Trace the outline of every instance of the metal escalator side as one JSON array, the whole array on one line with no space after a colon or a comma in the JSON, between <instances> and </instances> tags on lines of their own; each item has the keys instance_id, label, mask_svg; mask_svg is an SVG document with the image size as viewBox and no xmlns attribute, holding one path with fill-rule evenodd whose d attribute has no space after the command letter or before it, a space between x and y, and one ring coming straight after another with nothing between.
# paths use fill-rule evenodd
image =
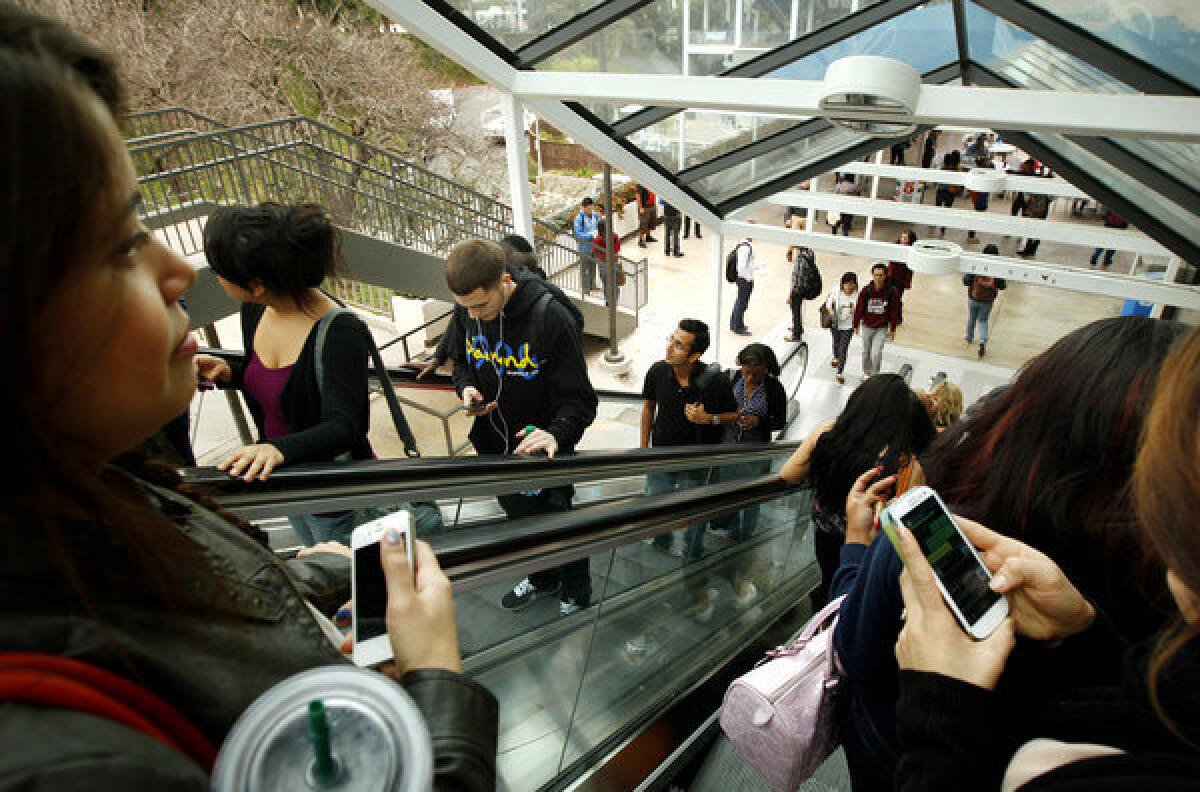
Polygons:
<instances>
[{"instance_id":1,"label":"metal escalator side","mask_svg":"<svg viewBox=\"0 0 1200 792\"><path fill-rule=\"evenodd\" d=\"M500 789L561 789L586 777L600 788L622 787L629 772L649 774L694 726L664 727L663 714L680 708L682 701L725 686L725 677L751 662L743 652L775 624L786 631L799 622L797 607L818 580L808 529L809 495L762 471L778 467L797 446L788 444L651 449L628 452L584 452L557 460L477 457L386 461L280 470L265 486L246 486L210 471L189 470L187 478L214 487L222 504L248 517L325 511L408 501L510 493L567 483L583 488L632 477L650 478L706 471L690 488L590 505L564 512L446 531L427 537L454 583L464 668L500 698ZM587 560L592 593L590 606L562 617L557 597L546 597L515 613L500 607L501 597L524 576ZM686 560L647 543L691 532L704 537L701 550ZM712 713L708 703L693 712Z\"/></svg>"}]
</instances>

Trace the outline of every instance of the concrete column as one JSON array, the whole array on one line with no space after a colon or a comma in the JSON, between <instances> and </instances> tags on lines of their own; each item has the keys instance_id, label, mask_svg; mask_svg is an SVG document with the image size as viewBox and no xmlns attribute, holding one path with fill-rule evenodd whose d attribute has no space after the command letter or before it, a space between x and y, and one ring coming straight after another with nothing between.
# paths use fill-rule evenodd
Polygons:
<instances>
[{"instance_id":1,"label":"concrete column","mask_svg":"<svg viewBox=\"0 0 1200 792\"><path fill-rule=\"evenodd\" d=\"M532 200L529 182L528 163L528 152L524 126L524 107L520 99L511 94L501 94L501 106L505 124L505 134L511 205L515 232L524 236L533 243Z\"/></svg>"},{"instance_id":2,"label":"concrete column","mask_svg":"<svg viewBox=\"0 0 1200 792\"><path fill-rule=\"evenodd\" d=\"M722 296L725 285L725 263L724 259L725 237L723 232L711 234L711 242L713 277L713 312L710 324L710 332L712 344L712 351L711 360L716 361L720 359L721 338L724 326L722 306Z\"/></svg>"}]
</instances>

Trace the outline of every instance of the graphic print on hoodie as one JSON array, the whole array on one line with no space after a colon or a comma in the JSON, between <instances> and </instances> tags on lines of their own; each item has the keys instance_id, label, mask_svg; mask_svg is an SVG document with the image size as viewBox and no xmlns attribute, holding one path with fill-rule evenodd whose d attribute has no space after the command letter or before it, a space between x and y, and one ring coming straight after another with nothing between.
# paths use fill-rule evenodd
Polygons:
<instances>
[{"instance_id":1,"label":"graphic print on hoodie","mask_svg":"<svg viewBox=\"0 0 1200 792\"><path fill-rule=\"evenodd\" d=\"M554 434L561 454L572 451L588 426L594 421L598 400L587 374L576 317L555 298L547 303L541 327L535 329L534 305L549 290L544 282L528 272L511 272L515 288L500 317L490 321L471 320L462 309L455 312L456 333L460 333L461 344L454 353L454 384L459 397L468 385L478 389L486 402L498 401L500 407L490 415L476 417L469 436L478 454L503 453L516 447L521 440L515 434L530 424Z\"/></svg>"}]
</instances>

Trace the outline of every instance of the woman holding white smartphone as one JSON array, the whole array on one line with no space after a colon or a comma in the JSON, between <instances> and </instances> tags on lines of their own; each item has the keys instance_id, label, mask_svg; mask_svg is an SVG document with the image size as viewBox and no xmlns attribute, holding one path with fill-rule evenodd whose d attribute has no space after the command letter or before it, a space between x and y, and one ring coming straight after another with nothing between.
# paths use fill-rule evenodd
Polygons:
<instances>
[{"instance_id":1,"label":"woman holding white smartphone","mask_svg":"<svg viewBox=\"0 0 1200 792\"><path fill-rule=\"evenodd\" d=\"M1027 545L963 520L962 527L974 544L985 552L994 590L1008 593L1014 616L985 641L972 641L959 629L940 596L930 568L907 531L900 531L900 543L908 563L900 579L908 615L895 649L901 670L898 727L905 751L898 764L896 785L899 789L1000 788L1004 790L1195 790L1200 774L1200 534L1194 522L1200 510L1200 410L1200 330L1194 330L1165 363L1132 480L1141 529L1167 563L1166 582L1178 611L1173 624L1158 636L1126 651L1125 642L1110 620L1079 591L1052 559ZM1005 734L1007 702L993 692L1014 647L1015 634L1056 646L1048 656L1065 655L1070 672L1066 685L1050 692L1062 700L1018 713L1022 734ZM1015 738L1025 742L1011 758L1004 748Z\"/></svg>"},{"instance_id":2,"label":"woman holding white smartphone","mask_svg":"<svg viewBox=\"0 0 1200 792\"><path fill-rule=\"evenodd\" d=\"M263 534L185 484L174 470L129 453L187 407L197 382L197 340L178 301L197 277L192 266L165 246L139 219L139 180L115 121L121 92L113 59L53 19L0 3L0 214L9 222L0 251L5 350L6 448L15 460L0 507L0 644L43 673L70 658L72 667L107 673L157 696L209 746L219 745L248 706L266 690L301 671L350 662L327 638L307 603L321 583L344 582L347 564L339 555L317 552L283 563L274 555ZM494 789L497 704L486 690L461 674L450 585L426 544L417 543L415 581L402 542L386 535L380 549L387 590L387 629L396 660L394 676L420 707L434 740L435 788ZM21 698L5 696L0 785L113 792L132 789L210 790L206 762L155 737L151 717L114 719L78 707L79 694L46 701L26 698L50 686L24 685ZM114 703L138 716L146 698L123 695Z\"/></svg>"}]
</instances>

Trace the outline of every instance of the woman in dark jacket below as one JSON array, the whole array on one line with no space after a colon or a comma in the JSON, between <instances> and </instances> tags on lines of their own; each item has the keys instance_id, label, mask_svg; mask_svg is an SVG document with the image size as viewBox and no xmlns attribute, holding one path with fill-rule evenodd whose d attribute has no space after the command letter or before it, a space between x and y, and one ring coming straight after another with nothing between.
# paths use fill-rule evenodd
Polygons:
<instances>
[{"instance_id":1,"label":"woman in dark jacket below","mask_svg":"<svg viewBox=\"0 0 1200 792\"><path fill-rule=\"evenodd\" d=\"M940 597L930 569L910 535L901 535L905 556L914 558L900 580L908 616L895 651L902 672L897 722L904 751L897 768L897 785L904 790L965 788L1060 792L1075 790L1195 790L1200 782L1200 536L1194 516L1200 511L1200 410L1200 332L1194 329L1164 363L1133 474L1133 495L1141 531L1168 568L1166 580L1178 612L1172 625L1154 639L1125 653L1122 638L1105 614L1049 556L973 523L961 521L968 538L981 548L993 576L992 588L1008 595L1012 617L985 641L973 641L961 630ZM1014 630L1026 640L1048 642L1046 665L1061 668L1059 689L1018 712L994 690L1014 645Z\"/></svg>"},{"instance_id":2,"label":"woman in dark jacket below","mask_svg":"<svg viewBox=\"0 0 1200 792\"><path fill-rule=\"evenodd\" d=\"M121 93L111 58L46 17L0 4L0 186L0 214L10 221L0 253L4 329L6 449L23 463L9 470L0 507L0 651L42 654L29 661L44 668L63 656L98 668L158 695L215 746L221 743L239 716L260 694L300 671L349 662L327 637L306 600L333 608L348 584L349 559L339 553L311 552L282 564L268 548L263 534L184 485L172 468L142 462L126 454L185 408L195 390L197 341L177 300L194 283L194 270L138 222L138 180L115 121ZM493 789L498 705L491 695L461 674L451 587L426 544L418 543L414 584L402 546L388 540L381 549L388 587L388 630L397 663L391 675L412 694L433 735L436 789ZM106 791L140 789L209 790L207 770L188 756L138 728L58 701L36 703L9 690L0 704L0 788ZM122 696L123 707L140 705Z\"/></svg>"},{"instance_id":3,"label":"woman in dark jacket below","mask_svg":"<svg viewBox=\"0 0 1200 792\"><path fill-rule=\"evenodd\" d=\"M339 234L324 209L314 205L287 206L265 203L255 207L224 207L213 212L204 229L205 254L227 295L242 303L241 318L245 359L231 366L215 356L197 355L198 374L220 386L243 390L261 440L227 456L217 467L247 481L266 480L275 467L311 462L330 462L338 458L371 459L374 455L366 436L369 428L368 371L370 332L353 312L336 313L340 306L319 289L325 278L334 274L339 261ZM298 537L308 546L324 541L338 541L348 546L354 526L354 511L289 517ZM322 343L321 360L316 359L318 342Z\"/></svg>"},{"instance_id":4,"label":"woman in dark jacket below","mask_svg":"<svg viewBox=\"0 0 1200 792\"><path fill-rule=\"evenodd\" d=\"M956 513L987 524L1001 534L1019 539L1056 559L1091 600L1103 608L1119 631L1138 640L1161 628L1168 616L1161 568L1136 530L1129 485L1143 421L1162 361L1183 330L1180 324L1140 318L1112 318L1094 322L1065 336L1028 364L1006 390L940 436L921 460L925 480ZM893 645L901 627L900 559L885 535L870 541L849 531L830 596L845 595L833 641L853 688L842 739L855 790L888 788L899 752L895 719L898 684ZM1001 683L1009 700L1031 700L1043 695L1052 676L1041 654L1025 647L1015 658Z\"/></svg>"},{"instance_id":5,"label":"woman in dark jacket below","mask_svg":"<svg viewBox=\"0 0 1200 792\"><path fill-rule=\"evenodd\" d=\"M787 395L779 379L780 367L772 349L763 343L752 343L741 350L737 358L739 369L733 374L732 389L737 404L739 416L737 422L725 425L722 443L766 443L771 441L773 433L784 428L786 421ZM713 531L726 533L733 539L749 538L756 530L759 514L759 506L753 506L714 521ZM723 466L718 469L717 481L729 481L767 474L770 469L770 460Z\"/></svg>"}]
</instances>

